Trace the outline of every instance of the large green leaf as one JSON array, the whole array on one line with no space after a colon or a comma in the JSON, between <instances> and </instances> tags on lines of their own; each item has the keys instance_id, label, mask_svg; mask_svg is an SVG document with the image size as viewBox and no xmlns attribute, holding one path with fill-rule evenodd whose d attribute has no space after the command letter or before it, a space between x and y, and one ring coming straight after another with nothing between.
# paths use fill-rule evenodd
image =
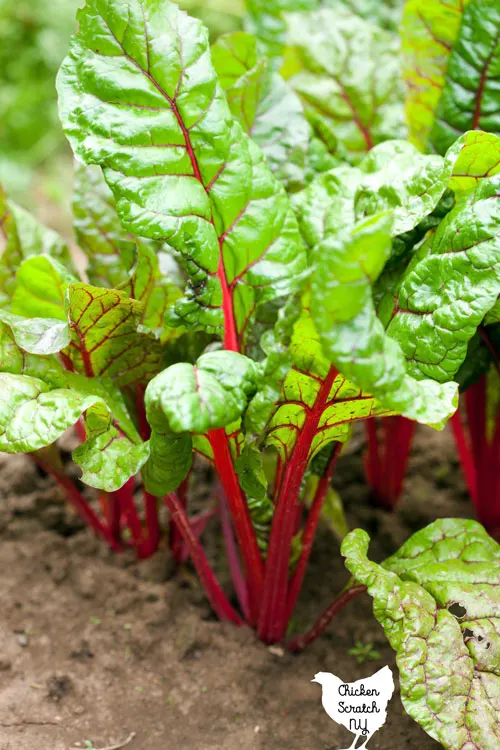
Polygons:
<instances>
[{"instance_id":1,"label":"large green leaf","mask_svg":"<svg viewBox=\"0 0 500 750\"><path fill-rule=\"evenodd\" d=\"M68 284L77 280L56 260L50 256L39 255L32 256L21 262L16 270L15 279L15 284L12 288L12 297L10 309L13 313L29 318L40 317L58 319L62 321L66 321L64 306L65 295Z\"/></svg>"},{"instance_id":2,"label":"large green leaf","mask_svg":"<svg viewBox=\"0 0 500 750\"><path fill-rule=\"evenodd\" d=\"M412 419L436 426L442 424L456 410L456 386L451 383L439 384L430 380L417 380L409 374L403 352L398 342L388 336L376 314L372 294L372 286L391 254L391 235L392 217L388 212L375 215L352 227L338 224L338 211L334 208L325 215L324 239L312 248L311 255L314 271L311 288L311 315L319 334L324 352L342 374L379 400L386 409L400 413Z\"/></svg>"},{"instance_id":3,"label":"large green leaf","mask_svg":"<svg viewBox=\"0 0 500 750\"><path fill-rule=\"evenodd\" d=\"M406 110L410 138L421 150L425 150L434 123L436 110L446 81L446 74L449 58L459 32L463 11L469 0L407 0L404 9L402 27L402 56L403 76L406 88Z\"/></svg>"},{"instance_id":4,"label":"large green leaf","mask_svg":"<svg viewBox=\"0 0 500 750\"><path fill-rule=\"evenodd\" d=\"M42 380L25 375L16 375L0 371L0 450L9 453L27 452L36 450L52 443L69 427L74 424L85 411L101 401L98 397L66 388L53 388Z\"/></svg>"},{"instance_id":5,"label":"large green leaf","mask_svg":"<svg viewBox=\"0 0 500 750\"><path fill-rule=\"evenodd\" d=\"M62 125L79 160L101 165L117 202L117 209L124 225L135 234L167 242L183 255L191 283L185 298L177 303L176 310L183 322L220 332L224 329L233 347L243 340L256 305L288 293L296 285L305 262L296 223L283 188L273 177L260 152L233 120L211 62L207 31L198 20L189 18L168 0L90 0L79 13L80 32L73 37L70 54L63 63L58 78Z\"/></svg>"},{"instance_id":6,"label":"large green leaf","mask_svg":"<svg viewBox=\"0 0 500 750\"><path fill-rule=\"evenodd\" d=\"M121 225L117 214L113 195L103 178L101 168L75 163L73 202L74 229L79 245L85 253L87 264L86 272L90 283L97 286L108 286L115 287L128 280L135 257L135 240Z\"/></svg>"},{"instance_id":7,"label":"large green leaf","mask_svg":"<svg viewBox=\"0 0 500 750\"><path fill-rule=\"evenodd\" d=\"M409 372L418 378L430 377L441 382L452 379L465 358L468 344L486 314L495 303L500 293L500 268L498 254L498 244L500 240L500 176L485 177L499 170L497 158L500 141L496 136L477 133L466 135L459 143L461 147L450 183L456 192L456 205L445 217L408 267L395 294L395 304L388 330L389 335L399 342L407 360ZM478 175L474 155L481 154L480 168L485 171ZM496 141L496 147L488 148L489 144Z\"/></svg>"},{"instance_id":8,"label":"large green leaf","mask_svg":"<svg viewBox=\"0 0 500 750\"><path fill-rule=\"evenodd\" d=\"M347 567L359 582L366 585L373 599L374 613L382 625L396 654L400 676L402 701L406 710L425 730L448 750L483 750L497 747L500 741L500 726L498 719L500 706L500 546L491 539L480 525L471 521L446 519L438 521L414 535L396 554L381 566L371 562L367 557L369 539L367 533L358 529L347 536L342 545Z\"/></svg>"},{"instance_id":9,"label":"large green leaf","mask_svg":"<svg viewBox=\"0 0 500 750\"><path fill-rule=\"evenodd\" d=\"M271 70L267 59L258 52L257 40L252 35L242 32L235 32L220 38L212 48L212 57L215 69L227 97L231 112L245 131L263 151L272 170L288 189L295 189L303 184L310 129L304 114L302 104L298 96L279 75Z\"/></svg>"},{"instance_id":10,"label":"large green leaf","mask_svg":"<svg viewBox=\"0 0 500 750\"><path fill-rule=\"evenodd\" d=\"M400 83L397 41L393 35L353 15L341 7L333 9L324 8L308 14L294 13L288 15L288 60L283 69L283 73L302 100L307 111L312 110L334 134L351 159L357 163L368 150L381 141L405 136L402 90Z\"/></svg>"},{"instance_id":11,"label":"large green leaf","mask_svg":"<svg viewBox=\"0 0 500 750\"><path fill-rule=\"evenodd\" d=\"M500 6L497 0L472 0L464 7L459 35L449 56L445 82L437 108L435 120L430 135L430 145L442 154L455 140L457 133L475 129L480 129L500 135L500 109L499 105L500 77Z\"/></svg>"},{"instance_id":12,"label":"large green leaf","mask_svg":"<svg viewBox=\"0 0 500 750\"><path fill-rule=\"evenodd\" d=\"M66 352L75 369L89 377L104 375L113 379L120 386L146 381L159 371L161 354L159 345L153 337L138 330L142 308L141 303L129 298L123 291L103 289L80 282L69 285L67 292L66 312L70 326L71 340Z\"/></svg>"}]
</instances>

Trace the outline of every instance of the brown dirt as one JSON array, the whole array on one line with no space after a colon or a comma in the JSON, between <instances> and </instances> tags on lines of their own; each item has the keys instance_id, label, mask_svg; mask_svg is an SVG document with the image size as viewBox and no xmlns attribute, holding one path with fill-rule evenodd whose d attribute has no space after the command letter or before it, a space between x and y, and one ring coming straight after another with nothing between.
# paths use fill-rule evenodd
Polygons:
<instances>
[{"instance_id":1,"label":"brown dirt","mask_svg":"<svg viewBox=\"0 0 500 750\"><path fill-rule=\"evenodd\" d=\"M0 457L0 750L66 750L89 747L100 748L122 742L134 731L129 750L331 750L350 745L352 736L330 720L321 707L319 686L309 683L316 671L333 671L348 682L369 675L388 662L394 668L394 658L373 615L368 597L353 602L330 627L327 633L300 656L284 655L257 642L252 632L214 621L191 569L185 568L173 579L166 551L138 567L128 556L113 556L70 514L50 480L40 477L28 457ZM412 532L437 516L471 515L450 437L427 430L419 433L403 501L397 516L372 508L362 479L361 442L356 436L349 453L340 461L336 485L343 496L350 521L376 535L371 552L378 559L391 552ZM298 629L310 623L330 601L346 579L336 544L326 530L319 536L295 625ZM430 750L439 747L405 714L397 693L390 704L388 724L369 741L370 750ZM373 644L381 658L360 665L346 652L358 639ZM208 550L214 555L217 537L208 533Z\"/></svg>"}]
</instances>

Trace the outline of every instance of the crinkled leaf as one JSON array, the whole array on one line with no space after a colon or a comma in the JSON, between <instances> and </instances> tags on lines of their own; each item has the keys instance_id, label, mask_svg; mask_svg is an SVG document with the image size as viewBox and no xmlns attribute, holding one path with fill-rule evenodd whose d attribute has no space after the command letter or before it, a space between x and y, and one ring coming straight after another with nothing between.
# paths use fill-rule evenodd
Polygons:
<instances>
[{"instance_id":1,"label":"crinkled leaf","mask_svg":"<svg viewBox=\"0 0 500 750\"><path fill-rule=\"evenodd\" d=\"M334 9L324 8L308 14L292 13L287 16L289 55L294 59L284 67L284 75L303 101L306 110L311 109L321 116L354 162L359 162L363 155L376 144L387 139L404 137L405 133L402 97L402 84L400 86L397 38L339 7Z\"/></svg>"},{"instance_id":2,"label":"crinkled leaf","mask_svg":"<svg viewBox=\"0 0 500 750\"><path fill-rule=\"evenodd\" d=\"M310 128L304 114L300 99L279 74L271 70L267 59L258 53L257 40L252 35L242 32L235 32L220 38L212 48L212 57L215 69L228 100L231 111L244 130L263 151L272 170L288 189L296 189L303 184L307 150L309 145Z\"/></svg>"},{"instance_id":3,"label":"crinkled leaf","mask_svg":"<svg viewBox=\"0 0 500 750\"><path fill-rule=\"evenodd\" d=\"M297 285L305 260L296 224L283 188L273 176L258 149L232 120L225 98L212 65L206 28L166 0L110 0L90 0L78 15L80 26L58 76L61 121L78 159L102 165L124 226L136 234L167 242L183 255L191 283L184 298L175 305L179 318L190 325L222 333L222 307L224 291L226 330L234 327L236 336L242 341L256 305L286 294Z\"/></svg>"},{"instance_id":4,"label":"crinkled leaf","mask_svg":"<svg viewBox=\"0 0 500 750\"><path fill-rule=\"evenodd\" d=\"M421 220L433 211L448 185L452 167L452 159L446 160L437 155L422 155L415 146L405 141L391 141L377 146L364 158L358 168L364 173L355 195L355 211L358 219L389 209L393 209L393 219L392 234L398 235L413 229Z\"/></svg>"},{"instance_id":5,"label":"crinkled leaf","mask_svg":"<svg viewBox=\"0 0 500 750\"><path fill-rule=\"evenodd\" d=\"M429 377L441 382L452 379L466 356L467 344L486 314L495 303L500 293L500 260L498 254L500 238L500 176L481 180L472 195L466 193L458 196L456 206L442 221L419 261L409 267L399 288L393 316L388 328L389 335L399 343L407 360L408 371L418 378Z\"/></svg>"},{"instance_id":6,"label":"crinkled leaf","mask_svg":"<svg viewBox=\"0 0 500 750\"><path fill-rule=\"evenodd\" d=\"M0 309L0 320L10 326L17 345L23 350L32 354L47 355L59 352L69 344L70 339L69 328L66 322L48 318L25 318Z\"/></svg>"},{"instance_id":7,"label":"crinkled leaf","mask_svg":"<svg viewBox=\"0 0 500 750\"><path fill-rule=\"evenodd\" d=\"M223 427L235 421L243 412L250 398L255 391L255 364L243 355L228 351L216 351L203 354L195 365L180 363L171 366L155 377L148 385L145 396L147 412L152 414L155 422L162 422L156 414L163 413L163 421L173 433L185 432L204 433L212 429Z\"/></svg>"},{"instance_id":8,"label":"crinkled leaf","mask_svg":"<svg viewBox=\"0 0 500 750\"><path fill-rule=\"evenodd\" d=\"M390 255L392 217L388 212L376 215L356 225L354 229L339 225L337 220L338 210L334 207L325 218L324 239L313 248L311 255L314 271L312 280L311 315L318 332L324 352L343 375L377 398L387 410L401 413L411 419L439 426L456 410L456 385L449 383L441 385L430 380L416 380L408 374L405 357L398 342L388 336L376 314L372 297L372 285L378 277Z\"/></svg>"},{"instance_id":9,"label":"crinkled leaf","mask_svg":"<svg viewBox=\"0 0 500 750\"><path fill-rule=\"evenodd\" d=\"M463 3L462 19L458 36L449 55L446 71L446 78L436 112L434 124L430 133L430 143L435 150L442 154L453 143L458 132L480 129L500 135L499 81L500 77L500 6L497 0L472 0L468 3Z\"/></svg>"},{"instance_id":10,"label":"crinkled leaf","mask_svg":"<svg viewBox=\"0 0 500 750\"><path fill-rule=\"evenodd\" d=\"M16 375L0 371L0 450L9 453L21 453L33 451L50 444L59 438L65 430L76 422L85 411L95 405L99 405L102 400L97 397L66 388L53 388L42 380L25 375Z\"/></svg>"},{"instance_id":11,"label":"crinkled leaf","mask_svg":"<svg viewBox=\"0 0 500 750\"><path fill-rule=\"evenodd\" d=\"M124 292L93 287L82 282L70 284L67 291L66 309L71 335L70 345L66 352L76 370L90 377L105 375L113 379L120 386L149 380L160 368L160 347L153 337L138 331L142 307L140 303L128 297Z\"/></svg>"},{"instance_id":12,"label":"crinkled leaf","mask_svg":"<svg viewBox=\"0 0 500 750\"><path fill-rule=\"evenodd\" d=\"M123 228L117 215L113 194L104 180L101 169L95 166L88 166L75 162L75 173L73 199L72 203L74 220L73 225L79 245L85 253L87 264L86 272L90 283L97 286L108 286L115 287L128 280L135 258L135 239Z\"/></svg>"},{"instance_id":13,"label":"crinkled leaf","mask_svg":"<svg viewBox=\"0 0 500 750\"><path fill-rule=\"evenodd\" d=\"M482 179L492 177L500 172L500 138L493 134L480 131L470 131L457 140L447 153L446 158L452 165L452 171L449 186L455 193L474 190Z\"/></svg>"},{"instance_id":14,"label":"crinkled leaf","mask_svg":"<svg viewBox=\"0 0 500 750\"><path fill-rule=\"evenodd\" d=\"M52 318L66 321L64 306L65 295L68 284L76 280L57 260L49 256L40 255L27 258L18 267L15 278L15 285L12 292L12 299L10 308L13 313L29 318L37 317Z\"/></svg>"},{"instance_id":15,"label":"crinkled leaf","mask_svg":"<svg viewBox=\"0 0 500 750\"><path fill-rule=\"evenodd\" d=\"M497 747L500 740L498 714L500 707L500 548L476 522L457 519L444 519L436 522L416 534L392 557L381 566L371 562L367 557L369 538L365 531L357 530L347 536L342 545L347 567L359 582L365 584L374 601L374 611L396 653L400 676L402 701L407 712L433 737L449 750L480 750Z\"/></svg>"},{"instance_id":16,"label":"crinkled leaf","mask_svg":"<svg viewBox=\"0 0 500 750\"><path fill-rule=\"evenodd\" d=\"M451 0L447 2L440 0L407 0L404 8L401 39L403 76L405 84L406 111L410 138L421 150L425 150L434 121L436 111L446 80L446 75L450 54L457 38L462 20L462 14L469 0Z\"/></svg>"},{"instance_id":17,"label":"crinkled leaf","mask_svg":"<svg viewBox=\"0 0 500 750\"><path fill-rule=\"evenodd\" d=\"M86 484L110 492L115 491L125 484L127 480L141 469L149 457L149 442L134 442L127 437L112 424L109 429L90 437L80 446L73 451L73 458L75 462L83 471L81 479Z\"/></svg>"}]
</instances>

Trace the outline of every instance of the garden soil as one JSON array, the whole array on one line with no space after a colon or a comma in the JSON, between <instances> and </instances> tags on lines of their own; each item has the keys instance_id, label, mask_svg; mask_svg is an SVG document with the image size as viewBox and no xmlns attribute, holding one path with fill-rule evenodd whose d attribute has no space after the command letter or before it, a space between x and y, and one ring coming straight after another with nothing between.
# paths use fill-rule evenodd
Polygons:
<instances>
[{"instance_id":1,"label":"garden soil","mask_svg":"<svg viewBox=\"0 0 500 750\"><path fill-rule=\"evenodd\" d=\"M70 512L50 479L42 477L28 457L0 457L0 750L68 750L124 747L132 750L334 750L350 746L353 736L330 720L321 706L319 685L310 682L317 671L332 671L347 683L368 676L387 663L394 668L394 658L372 613L368 596L352 602L330 626L326 633L299 656L259 644L251 631L219 623L213 617L191 568L185 565L174 577L166 549L139 566L128 555L112 556ZM395 515L374 508L364 483L362 466L363 436L358 432L340 461L334 484L343 497L350 525L363 527L375 537L369 554L379 561L395 550L407 536L436 517L471 515L450 434L419 429L402 504ZM300 630L311 624L347 580L335 540L326 528L319 535L294 626ZM388 723L369 741L370 750L432 750L440 746L405 714L397 690L388 708ZM373 644L372 660L359 664L348 652L357 641ZM211 560L221 559L216 520L204 537ZM211 502L205 474L196 473L196 505Z\"/></svg>"}]
</instances>

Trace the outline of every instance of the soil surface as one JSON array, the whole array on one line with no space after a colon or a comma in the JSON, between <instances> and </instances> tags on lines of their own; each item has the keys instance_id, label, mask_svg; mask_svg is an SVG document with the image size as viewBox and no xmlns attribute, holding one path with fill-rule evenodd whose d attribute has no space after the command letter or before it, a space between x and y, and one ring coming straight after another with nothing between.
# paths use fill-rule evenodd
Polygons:
<instances>
[{"instance_id":1,"label":"soil surface","mask_svg":"<svg viewBox=\"0 0 500 750\"><path fill-rule=\"evenodd\" d=\"M0 750L66 750L120 746L129 738L128 750L334 750L351 745L352 735L329 719L320 703L320 687L309 682L317 671L332 671L347 682L368 676L384 665L396 666L381 629L372 614L368 596L353 601L330 626L327 633L299 656L259 644L250 630L220 624L213 617L189 565L173 575L166 550L138 566L128 555L113 556L76 520L50 479L41 476L28 457L0 457ZM350 524L366 528L374 537L370 555L379 560L394 551L407 536L438 516L471 516L450 434L419 430L403 499L396 515L373 508L364 482L362 466L363 437L357 434L341 460L334 483L344 500ZM326 528L319 536L294 625L299 631L311 624L332 599L347 578L338 554L338 544ZM387 724L369 741L370 750L431 750L440 747L405 714L397 691L389 705ZM347 653L357 640L372 644L380 657L360 665ZM217 521L204 535L210 556L217 557ZM200 477L199 501L207 492Z\"/></svg>"}]
</instances>

